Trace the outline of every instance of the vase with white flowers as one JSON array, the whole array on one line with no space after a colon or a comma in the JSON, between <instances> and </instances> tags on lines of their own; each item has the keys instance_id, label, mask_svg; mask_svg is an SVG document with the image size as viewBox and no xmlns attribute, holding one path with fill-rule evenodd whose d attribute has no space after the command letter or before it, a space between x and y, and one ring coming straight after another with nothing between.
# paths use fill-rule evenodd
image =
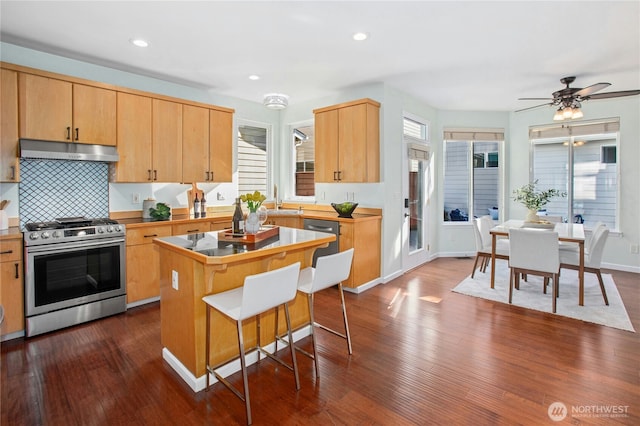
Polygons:
<instances>
[{"instance_id":1,"label":"vase with white flowers","mask_svg":"<svg viewBox=\"0 0 640 426\"><path fill-rule=\"evenodd\" d=\"M552 198L557 196L561 197L565 197L567 194L556 189L549 189L541 191L536 191L536 186L539 180L535 180L513 191L513 200L522 203L529 210L525 220L527 222L538 222L539 220L537 213L540 209L548 203Z\"/></svg>"}]
</instances>

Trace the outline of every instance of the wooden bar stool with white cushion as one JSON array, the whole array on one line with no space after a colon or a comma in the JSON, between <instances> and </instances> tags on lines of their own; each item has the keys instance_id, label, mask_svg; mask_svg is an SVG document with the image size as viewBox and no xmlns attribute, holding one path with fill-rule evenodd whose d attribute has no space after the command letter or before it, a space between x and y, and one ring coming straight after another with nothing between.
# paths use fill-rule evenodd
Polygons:
<instances>
[{"instance_id":1,"label":"wooden bar stool with white cushion","mask_svg":"<svg viewBox=\"0 0 640 426\"><path fill-rule=\"evenodd\" d=\"M242 322L247 319L257 317L262 313L284 305L289 341L293 341L289 314L288 303L296 297L298 279L300 268L300 262L274 270L246 277L243 286L220 293L204 296L203 300L207 305L206 318L206 390L210 386L209 374L212 374L246 404L247 425L252 423L247 373L245 362L246 353L256 350L293 371L295 379L296 390L300 389L296 358L294 348L290 346L292 365L288 365L261 347L260 339L259 318L256 318L257 344L255 348L245 349L244 344ZM236 321L238 338L239 354L243 379L243 394L238 390L215 370L232 361L230 360L215 366L210 366L210 309L214 309L226 316Z\"/></svg>"},{"instance_id":2,"label":"wooden bar stool with white cushion","mask_svg":"<svg viewBox=\"0 0 640 426\"><path fill-rule=\"evenodd\" d=\"M552 290L552 312L556 313L556 301L558 290L558 282L560 267L560 263L558 233L546 230L534 229L512 228L509 232L510 247L509 264L511 270L509 292L509 303L512 303L513 287L519 288L519 274L530 274L544 277L543 289L546 294L546 285L549 278L553 280Z\"/></svg>"},{"instance_id":3,"label":"wooden bar stool with white cushion","mask_svg":"<svg viewBox=\"0 0 640 426\"><path fill-rule=\"evenodd\" d=\"M309 267L301 270L298 282L298 290L307 295L310 317L310 322L306 325L310 325L313 351L313 355L299 348L295 348L304 354L314 360L316 377L319 377L319 370L317 358L316 342L314 332L314 325L342 338L346 339L349 354L352 355L352 349L342 283L349 276L353 258L354 248L335 254L318 257L315 268ZM325 326L315 322L313 305L314 295L317 292L323 290L337 284L340 295L345 333L341 333Z\"/></svg>"}]
</instances>

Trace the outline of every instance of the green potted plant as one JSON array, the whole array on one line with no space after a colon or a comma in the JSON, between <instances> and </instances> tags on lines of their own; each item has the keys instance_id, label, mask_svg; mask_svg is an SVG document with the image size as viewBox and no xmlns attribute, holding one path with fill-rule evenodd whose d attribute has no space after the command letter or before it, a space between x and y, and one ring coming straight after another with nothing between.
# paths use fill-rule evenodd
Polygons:
<instances>
[{"instance_id":1,"label":"green potted plant","mask_svg":"<svg viewBox=\"0 0 640 426\"><path fill-rule=\"evenodd\" d=\"M566 196L566 192L561 192L556 189L549 189L542 191L536 191L535 187L538 183L537 179L513 191L513 200L521 203L529 210L525 220L527 222L539 222L537 212L551 200L551 198L558 196L562 197Z\"/></svg>"}]
</instances>

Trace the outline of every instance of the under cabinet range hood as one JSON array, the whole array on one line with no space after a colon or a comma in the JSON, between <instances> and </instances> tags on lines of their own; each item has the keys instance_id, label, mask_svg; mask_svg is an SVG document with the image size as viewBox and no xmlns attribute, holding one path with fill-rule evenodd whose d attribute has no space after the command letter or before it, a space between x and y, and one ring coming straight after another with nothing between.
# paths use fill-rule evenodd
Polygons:
<instances>
[{"instance_id":1,"label":"under cabinet range hood","mask_svg":"<svg viewBox=\"0 0 640 426\"><path fill-rule=\"evenodd\" d=\"M19 141L21 158L54 159L82 161L112 162L116 162L120 159L115 146L110 146L46 141L30 139L20 139Z\"/></svg>"}]
</instances>

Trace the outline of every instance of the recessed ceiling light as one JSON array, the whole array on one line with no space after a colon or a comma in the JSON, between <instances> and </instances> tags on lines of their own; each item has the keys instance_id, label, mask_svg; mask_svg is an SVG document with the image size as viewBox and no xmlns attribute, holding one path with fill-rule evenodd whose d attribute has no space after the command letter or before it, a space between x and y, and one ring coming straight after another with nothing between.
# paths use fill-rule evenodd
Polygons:
<instances>
[{"instance_id":1,"label":"recessed ceiling light","mask_svg":"<svg viewBox=\"0 0 640 426\"><path fill-rule=\"evenodd\" d=\"M254 80L259 80L260 78L260 76L253 74L255 75L250 75L248 78L251 80L256 81Z\"/></svg>"},{"instance_id":2,"label":"recessed ceiling light","mask_svg":"<svg viewBox=\"0 0 640 426\"><path fill-rule=\"evenodd\" d=\"M362 41L367 39L368 38L368 34L363 32L358 32L353 34L353 39L356 41Z\"/></svg>"},{"instance_id":3,"label":"recessed ceiling light","mask_svg":"<svg viewBox=\"0 0 640 426\"><path fill-rule=\"evenodd\" d=\"M145 40L137 38L133 39L131 39L130 42L134 45L138 47L148 47L149 43Z\"/></svg>"}]
</instances>

